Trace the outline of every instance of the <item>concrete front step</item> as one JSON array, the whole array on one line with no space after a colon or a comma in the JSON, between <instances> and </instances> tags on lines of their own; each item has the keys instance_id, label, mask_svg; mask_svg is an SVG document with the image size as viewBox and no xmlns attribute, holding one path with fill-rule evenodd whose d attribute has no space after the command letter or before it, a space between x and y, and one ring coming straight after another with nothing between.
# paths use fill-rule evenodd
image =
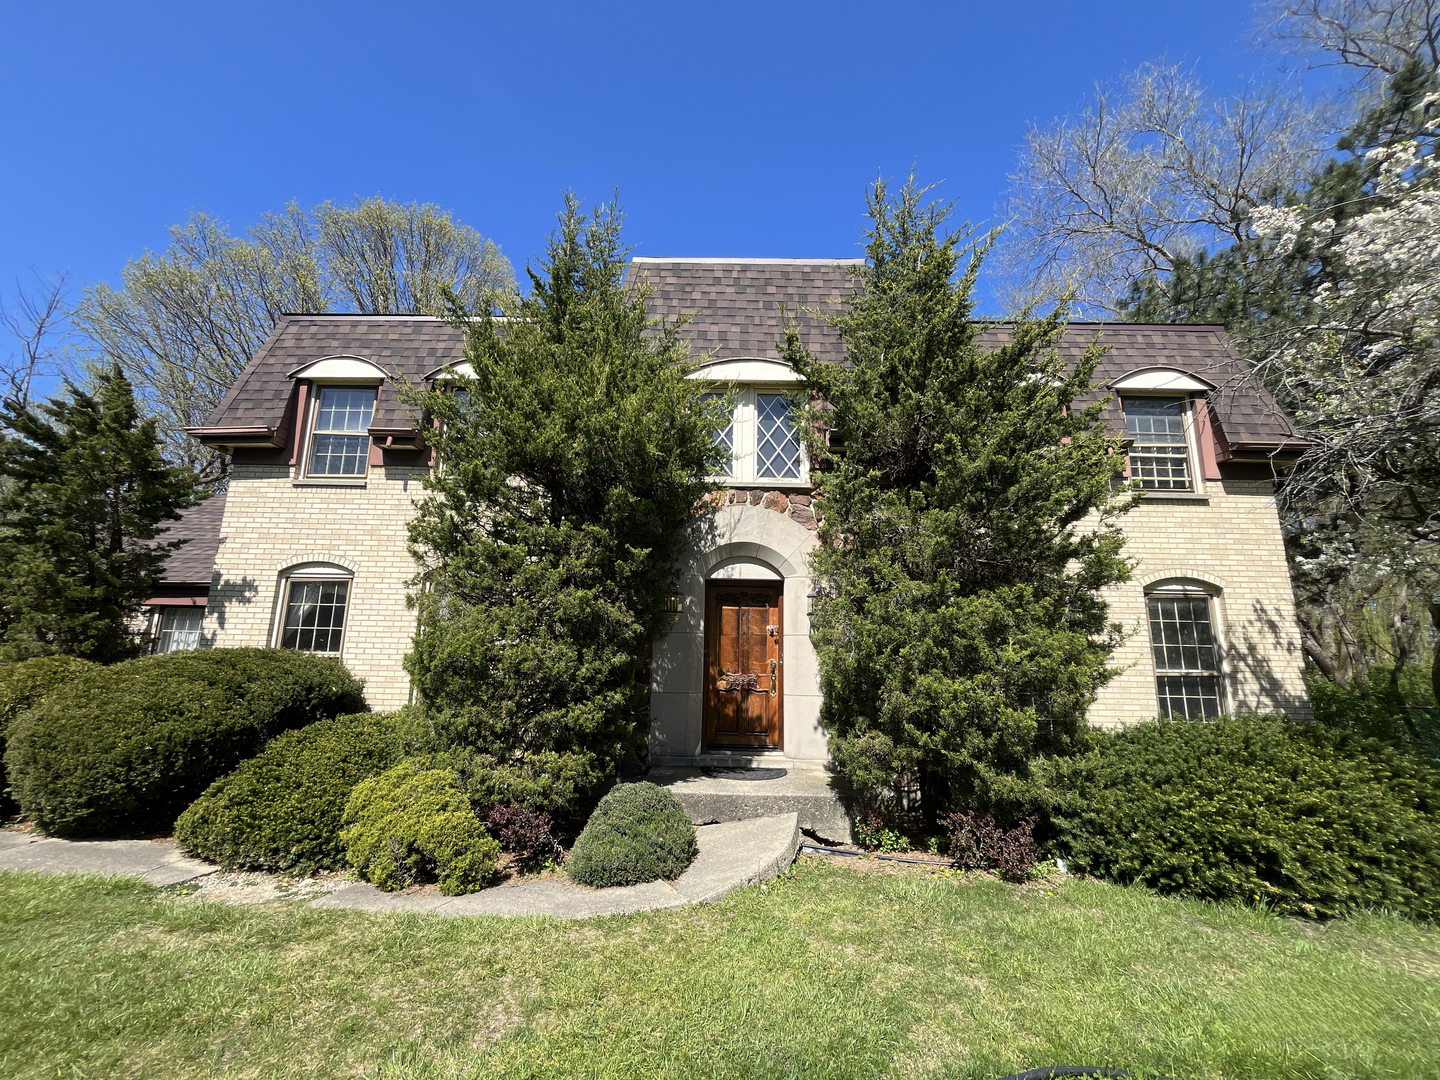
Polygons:
<instances>
[{"instance_id":1,"label":"concrete front step","mask_svg":"<svg viewBox=\"0 0 1440 1080\"><path fill-rule=\"evenodd\" d=\"M824 770L777 767L734 768L656 767L644 779L671 789L685 807L692 822L698 825L796 813L800 828L831 842L847 843L854 841L847 807L848 793L837 779Z\"/></svg>"}]
</instances>

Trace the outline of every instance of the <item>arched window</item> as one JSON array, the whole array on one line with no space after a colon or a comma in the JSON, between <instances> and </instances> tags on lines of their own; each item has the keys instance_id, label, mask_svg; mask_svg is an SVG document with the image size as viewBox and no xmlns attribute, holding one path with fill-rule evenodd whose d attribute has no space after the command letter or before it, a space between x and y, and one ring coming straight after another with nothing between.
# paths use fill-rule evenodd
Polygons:
<instances>
[{"instance_id":1,"label":"arched window","mask_svg":"<svg viewBox=\"0 0 1440 1080\"><path fill-rule=\"evenodd\" d=\"M332 655L341 654L353 582L353 572L336 564L308 563L290 568L281 575L274 644L279 647Z\"/></svg>"},{"instance_id":2,"label":"arched window","mask_svg":"<svg viewBox=\"0 0 1440 1080\"><path fill-rule=\"evenodd\" d=\"M1146 601L1160 715L1195 719L1215 717L1228 711L1221 638L1219 634L1215 598L1208 590L1187 582L1156 585L1146 590Z\"/></svg>"}]
</instances>

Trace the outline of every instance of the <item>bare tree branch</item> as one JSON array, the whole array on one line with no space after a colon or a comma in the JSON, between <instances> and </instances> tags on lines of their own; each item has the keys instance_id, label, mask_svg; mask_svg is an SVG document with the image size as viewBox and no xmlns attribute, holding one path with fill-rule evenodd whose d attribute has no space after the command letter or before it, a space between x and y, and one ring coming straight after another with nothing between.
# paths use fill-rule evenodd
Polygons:
<instances>
[{"instance_id":1,"label":"bare tree branch","mask_svg":"<svg viewBox=\"0 0 1440 1080\"><path fill-rule=\"evenodd\" d=\"M4 396L15 400L23 407L28 406L36 379L59 374L64 366L62 351L67 329L66 302L68 298L67 274L61 273L47 280L35 272L36 285L29 291L17 281L14 298L9 309L0 299L0 321L19 343L20 351L9 355L0 370L5 386Z\"/></svg>"},{"instance_id":2,"label":"bare tree branch","mask_svg":"<svg viewBox=\"0 0 1440 1080\"><path fill-rule=\"evenodd\" d=\"M1032 125L1010 186L1008 212L1011 223L999 249L1000 267L1016 288L1018 304L1072 293L1078 309L1114 313L1134 281L1146 273L1169 273L1177 257L1244 237L1251 210L1314 165L1328 142L1329 115L1323 108L1300 104L1287 86L1255 84L1228 98L1211 97L1193 75L1175 65L1155 64L1143 66L1115 89L1097 85L1094 99L1079 117L1067 117L1044 129Z\"/></svg>"},{"instance_id":3,"label":"bare tree branch","mask_svg":"<svg viewBox=\"0 0 1440 1080\"><path fill-rule=\"evenodd\" d=\"M1360 82L1376 91L1386 78L1398 72L1409 58L1417 56L1431 67L1440 65L1440 0L1270 0L1259 5L1261 16L1256 35L1263 42L1304 58L1308 67L1343 66L1356 69Z\"/></svg>"},{"instance_id":4,"label":"bare tree branch","mask_svg":"<svg viewBox=\"0 0 1440 1080\"><path fill-rule=\"evenodd\" d=\"M119 289L102 284L87 289L76 308L75 321L101 359L119 363L135 382L137 394L160 419L171 460L189 463L207 480L221 477L225 461L183 434L183 428L203 425L284 312L354 311L368 313L440 312L443 289L452 289L471 309L491 303L514 287L513 272L495 245L432 204L402 205L375 198L341 206L328 202L308 212L296 204L266 216L243 235L234 235L226 224L199 212L171 231L171 244L162 255L147 253L124 266Z\"/></svg>"}]
</instances>

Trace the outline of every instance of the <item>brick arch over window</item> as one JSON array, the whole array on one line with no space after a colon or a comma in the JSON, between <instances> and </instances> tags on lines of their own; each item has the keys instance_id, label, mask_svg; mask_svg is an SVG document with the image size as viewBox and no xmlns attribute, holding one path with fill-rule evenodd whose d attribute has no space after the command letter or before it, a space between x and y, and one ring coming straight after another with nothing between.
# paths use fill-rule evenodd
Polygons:
<instances>
[{"instance_id":1,"label":"brick arch over window","mask_svg":"<svg viewBox=\"0 0 1440 1080\"><path fill-rule=\"evenodd\" d=\"M352 558L341 556L326 552L313 552L289 556L275 571L277 575L286 575L302 567L313 564L327 565L346 570L353 576L357 570L357 565Z\"/></svg>"},{"instance_id":2,"label":"brick arch over window","mask_svg":"<svg viewBox=\"0 0 1440 1080\"><path fill-rule=\"evenodd\" d=\"M1227 586L1226 582L1212 571L1189 567L1180 567L1151 573L1135 579L1147 591L1167 584L1180 585L1188 585L1216 595L1225 593Z\"/></svg>"}]
</instances>

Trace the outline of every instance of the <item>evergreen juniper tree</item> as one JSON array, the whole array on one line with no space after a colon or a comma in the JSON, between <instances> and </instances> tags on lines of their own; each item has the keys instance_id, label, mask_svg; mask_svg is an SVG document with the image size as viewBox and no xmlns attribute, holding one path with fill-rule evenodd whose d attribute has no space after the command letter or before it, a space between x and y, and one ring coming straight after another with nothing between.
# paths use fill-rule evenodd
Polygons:
<instances>
[{"instance_id":1,"label":"evergreen juniper tree","mask_svg":"<svg viewBox=\"0 0 1440 1080\"><path fill-rule=\"evenodd\" d=\"M1064 330L1063 313L1015 321L1005 343L991 349L980 342L984 324L972 319L972 292L985 247L961 249L968 233L944 230L951 208L923 201L913 175L895 198L878 182L869 195L868 259L847 310L834 320L846 343L848 366L815 362L791 330L786 351L816 397L806 424L824 518L812 568L828 593L812 622L824 697L822 717L838 767L864 798L881 802L915 794L930 826L947 807L1024 798L1027 765L1036 755L1062 753L1073 747L1119 638L1100 591L1129 577L1113 515L1130 502L1111 485L1125 463L1121 445L1100 420L1100 405L1072 406L1086 392L1102 349L1091 346L1078 363L1067 367L1052 348Z\"/></svg>"},{"instance_id":2,"label":"evergreen juniper tree","mask_svg":"<svg viewBox=\"0 0 1440 1080\"><path fill-rule=\"evenodd\" d=\"M136 654L141 647L132 630L143 601L154 593L163 564L182 541L155 542L165 524L193 502L195 485L190 471L164 463L155 419L140 420L130 383L118 367L99 373L93 394L69 384L60 398L32 408L8 399L0 413L6 433L0 443L0 658L11 660L60 653L108 663Z\"/></svg>"},{"instance_id":3,"label":"evergreen juniper tree","mask_svg":"<svg viewBox=\"0 0 1440 1080\"><path fill-rule=\"evenodd\" d=\"M466 775L474 802L516 802L552 812L571 812L610 781L626 754L643 750L649 727L646 668L650 643L667 629L665 607L678 559L718 464L714 435L723 425L722 404L703 402L675 326L657 325L646 316L644 288L626 288L620 214L613 204L587 217L570 197L526 298L506 301L498 318L483 310L466 319L466 357L475 375L411 399L439 421L433 437L437 460L408 536L422 571L417 633L409 663L420 702L441 745Z\"/></svg>"}]
</instances>

